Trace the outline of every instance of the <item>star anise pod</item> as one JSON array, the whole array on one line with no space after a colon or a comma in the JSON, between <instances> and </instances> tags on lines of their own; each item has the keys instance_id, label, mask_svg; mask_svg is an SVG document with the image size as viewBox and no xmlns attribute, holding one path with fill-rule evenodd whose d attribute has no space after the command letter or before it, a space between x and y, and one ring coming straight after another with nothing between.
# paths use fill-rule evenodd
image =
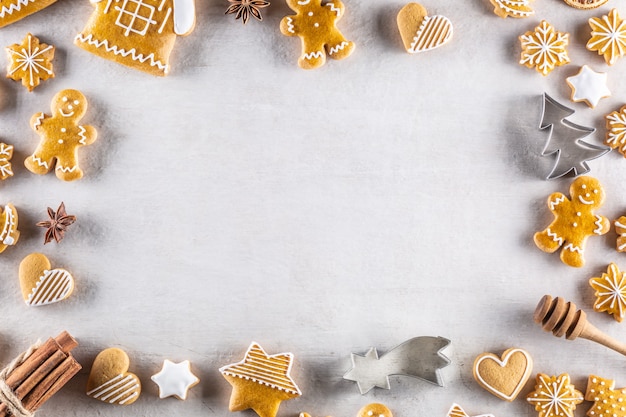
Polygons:
<instances>
[{"instance_id":1,"label":"star anise pod","mask_svg":"<svg viewBox=\"0 0 626 417\"><path fill-rule=\"evenodd\" d=\"M271 2L264 0L228 0L231 4L225 13L226 14L236 14L235 18L240 20L240 17L245 25L251 16L255 17L257 20L262 21L262 16L259 9L269 6Z\"/></svg>"},{"instance_id":2,"label":"star anise pod","mask_svg":"<svg viewBox=\"0 0 626 417\"><path fill-rule=\"evenodd\" d=\"M36 223L36 226L48 228L47 229L44 240L44 245L50 242L54 239L58 244L63 238L67 227L74 223L76 220L76 216L67 214L64 203L62 201L56 212L50 207L47 208L48 215L50 219Z\"/></svg>"}]
</instances>

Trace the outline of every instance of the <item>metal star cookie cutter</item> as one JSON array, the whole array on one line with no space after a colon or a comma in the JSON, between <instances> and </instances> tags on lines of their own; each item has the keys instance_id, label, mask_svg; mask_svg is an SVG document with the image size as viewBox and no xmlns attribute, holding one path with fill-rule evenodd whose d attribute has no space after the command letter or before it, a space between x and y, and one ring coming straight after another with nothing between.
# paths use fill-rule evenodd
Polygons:
<instances>
[{"instance_id":1,"label":"metal star cookie cutter","mask_svg":"<svg viewBox=\"0 0 626 417\"><path fill-rule=\"evenodd\" d=\"M582 139L595 132L595 128L578 125L565 119L575 113L575 111L561 104L544 92L543 96L542 117L539 128L542 130L549 129L549 135L541 155L545 156L556 154L555 164L552 170L546 178L547 180L559 178L571 172L574 177L587 173L591 170L586 162L597 158L609 152L612 148L605 146L595 145L582 141Z\"/></svg>"},{"instance_id":2,"label":"metal star cookie cutter","mask_svg":"<svg viewBox=\"0 0 626 417\"><path fill-rule=\"evenodd\" d=\"M365 355L351 354L353 368L343 375L344 379L356 382L361 395L365 394L375 387L390 389L389 376L406 376L420 379L439 386L444 386L443 380L438 370L447 366L452 362L440 352L450 345L450 340L442 337L435 337L423 336L410 339L392 349L380 357L375 347L370 348Z\"/></svg>"}]
</instances>

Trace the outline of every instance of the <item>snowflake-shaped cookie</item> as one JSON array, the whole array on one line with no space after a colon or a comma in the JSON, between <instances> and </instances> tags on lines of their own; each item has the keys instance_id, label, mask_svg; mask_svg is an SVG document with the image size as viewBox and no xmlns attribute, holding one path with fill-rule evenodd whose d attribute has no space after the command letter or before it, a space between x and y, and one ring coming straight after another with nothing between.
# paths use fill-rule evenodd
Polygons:
<instances>
[{"instance_id":1,"label":"snowflake-shaped cookie","mask_svg":"<svg viewBox=\"0 0 626 417\"><path fill-rule=\"evenodd\" d=\"M626 277L624 273L620 271L616 265L611 263L608 268L606 273L603 273L601 277L595 277L590 279L589 283L595 291L596 300L594 304L594 310L598 312L606 312L612 315L617 322L622 322L626 315Z\"/></svg>"},{"instance_id":2,"label":"snowflake-shaped cookie","mask_svg":"<svg viewBox=\"0 0 626 417\"><path fill-rule=\"evenodd\" d=\"M535 410L539 412L539 417L573 417L573 412L577 405L583 401L583 396L570 382L570 378L568 374L562 374L558 376L550 376L541 373L536 376L535 390L527 396L527 401L531 404L535 406Z\"/></svg>"},{"instance_id":3,"label":"snowflake-shaped cookie","mask_svg":"<svg viewBox=\"0 0 626 417\"><path fill-rule=\"evenodd\" d=\"M519 63L530 68L534 68L545 76L551 72L555 67L567 64L570 62L566 49L569 41L569 34L556 31L547 21L543 20L533 31L529 31L519 37L522 48L521 58Z\"/></svg>"},{"instance_id":4,"label":"snowflake-shaped cookie","mask_svg":"<svg viewBox=\"0 0 626 417\"><path fill-rule=\"evenodd\" d=\"M46 80L54 77L53 67L51 61L53 59L55 50L54 46L40 43L38 38L28 33L21 44L15 44L6 48L9 56L10 63L7 70L7 77L17 81L21 81L25 88L31 91L40 84L40 80Z\"/></svg>"},{"instance_id":5,"label":"snowflake-shaped cookie","mask_svg":"<svg viewBox=\"0 0 626 417\"><path fill-rule=\"evenodd\" d=\"M14 175L12 169L11 163L10 161L13 155L14 146L3 143L0 143L0 180L4 180Z\"/></svg>"},{"instance_id":6,"label":"snowflake-shaped cookie","mask_svg":"<svg viewBox=\"0 0 626 417\"><path fill-rule=\"evenodd\" d=\"M603 55L607 64L612 65L621 57L626 53L626 23L620 17L616 9L612 9L607 16L605 15L600 18L589 18L589 24L592 28L591 37L586 46L589 51L597 51L599 55Z\"/></svg>"},{"instance_id":7,"label":"snowflake-shaped cookie","mask_svg":"<svg viewBox=\"0 0 626 417\"><path fill-rule=\"evenodd\" d=\"M626 106L624 106L618 111L614 111L606 116L606 124L607 132L605 142L607 145L618 150L626 158Z\"/></svg>"}]
</instances>

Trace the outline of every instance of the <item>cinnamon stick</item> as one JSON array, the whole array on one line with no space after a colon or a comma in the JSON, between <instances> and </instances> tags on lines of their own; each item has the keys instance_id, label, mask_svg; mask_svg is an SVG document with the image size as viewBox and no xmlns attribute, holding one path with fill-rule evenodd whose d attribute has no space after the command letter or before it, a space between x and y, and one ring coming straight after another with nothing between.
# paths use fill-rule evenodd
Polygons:
<instances>
[{"instance_id":1,"label":"cinnamon stick","mask_svg":"<svg viewBox=\"0 0 626 417\"><path fill-rule=\"evenodd\" d=\"M64 360L68 357L66 354L59 350L54 353L22 383L14 390L14 392L18 398L22 399L38 384Z\"/></svg>"},{"instance_id":2,"label":"cinnamon stick","mask_svg":"<svg viewBox=\"0 0 626 417\"><path fill-rule=\"evenodd\" d=\"M10 388L14 390L27 378L56 351L58 350L58 344L51 338L38 348L21 364L12 371L8 376L5 381Z\"/></svg>"},{"instance_id":3,"label":"cinnamon stick","mask_svg":"<svg viewBox=\"0 0 626 417\"><path fill-rule=\"evenodd\" d=\"M82 367L72 356L69 356L43 380L23 400L23 404L25 408L32 412L39 408L40 406L65 385Z\"/></svg>"}]
</instances>

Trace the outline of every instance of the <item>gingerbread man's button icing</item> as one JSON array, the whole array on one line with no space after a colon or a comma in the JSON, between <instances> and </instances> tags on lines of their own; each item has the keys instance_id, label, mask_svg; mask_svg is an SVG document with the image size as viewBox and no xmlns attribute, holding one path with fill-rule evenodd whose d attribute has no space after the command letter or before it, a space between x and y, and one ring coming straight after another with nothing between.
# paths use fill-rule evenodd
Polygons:
<instances>
[{"instance_id":1,"label":"gingerbread man's button icing","mask_svg":"<svg viewBox=\"0 0 626 417\"><path fill-rule=\"evenodd\" d=\"M334 59L342 59L348 57L354 49L354 43L345 39L344 35L336 28L336 23L342 16L344 12L344 4L339 0L326 1L323 5L322 0L287 0L288 6L297 14L284 17L281 22L280 27L282 33L287 36L300 36L302 43L302 54L298 62L300 67L304 69L313 69L321 66L325 63L327 50L329 56Z\"/></svg>"},{"instance_id":2,"label":"gingerbread man's button icing","mask_svg":"<svg viewBox=\"0 0 626 417\"><path fill-rule=\"evenodd\" d=\"M82 178L83 172L78 164L78 147L93 144L97 137L96 129L92 126L78 124L87 111L88 104L84 95L80 91L68 89L57 93L53 98L51 104L52 116L40 112L31 117L31 128L41 137L40 142L34 153L25 160L25 165L27 169L36 174L44 175L54 168L58 178L65 181L70 181Z\"/></svg>"},{"instance_id":3,"label":"gingerbread man's button icing","mask_svg":"<svg viewBox=\"0 0 626 417\"><path fill-rule=\"evenodd\" d=\"M597 179L587 176L583 176L576 179L571 185L570 190L571 200L561 193L553 193L548 199L548 206L555 218L551 224L544 230L535 234L534 239L537 246L545 252L552 253L561 248L561 259L565 264L575 267L582 267L584 263L583 253L586 241L589 236L606 234L610 227L609 221L606 217L595 214L594 210L600 208L604 202L605 196L603 188Z\"/></svg>"},{"instance_id":4,"label":"gingerbread man's button icing","mask_svg":"<svg viewBox=\"0 0 626 417\"><path fill-rule=\"evenodd\" d=\"M169 58L174 46L177 36L185 36L192 32L195 25L195 7L194 0L90 0L95 9L82 32L75 37L74 44L94 54L118 63L158 76L165 76L169 71Z\"/></svg>"}]
</instances>

